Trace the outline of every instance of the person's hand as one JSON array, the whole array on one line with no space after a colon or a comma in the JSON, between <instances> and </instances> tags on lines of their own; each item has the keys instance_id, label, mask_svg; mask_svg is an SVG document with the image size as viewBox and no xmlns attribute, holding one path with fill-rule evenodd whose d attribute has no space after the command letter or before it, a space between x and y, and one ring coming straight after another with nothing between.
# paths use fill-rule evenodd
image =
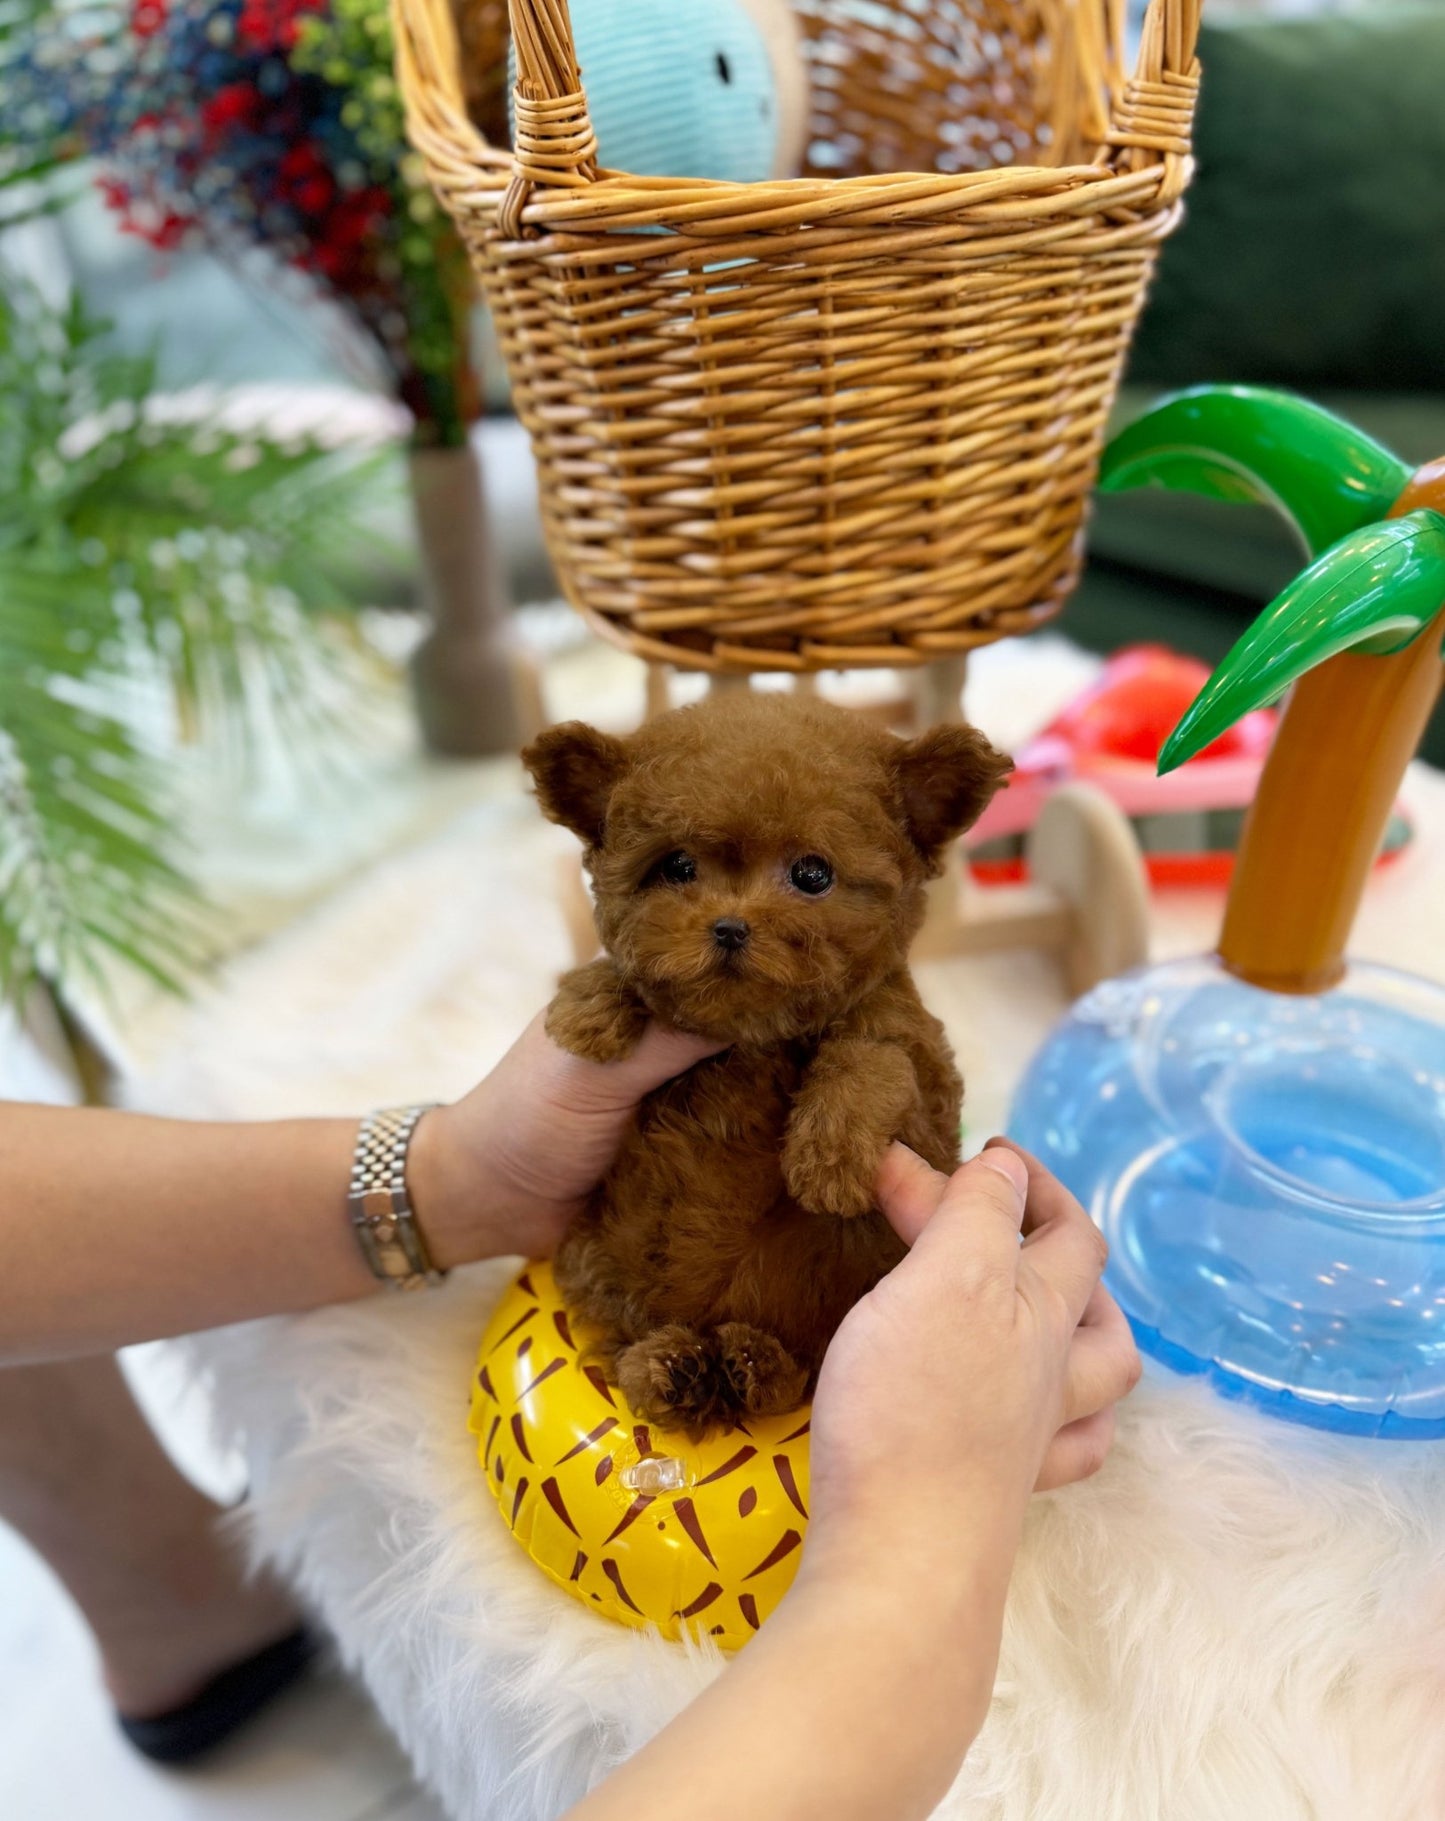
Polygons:
<instances>
[{"instance_id":1,"label":"person's hand","mask_svg":"<svg viewBox=\"0 0 1445 1821\"><path fill-rule=\"evenodd\" d=\"M585 1061L560 1048L547 1036L540 1013L488 1077L460 1101L424 1115L413 1138L407 1173L419 1223L437 1264L443 1267L501 1254L550 1255L587 1195L607 1169L642 1096L724 1047L653 1023L627 1058L604 1064Z\"/></svg>"},{"instance_id":2,"label":"person's hand","mask_svg":"<svg viewBox=\"0 0 1445 1821\"><path fill-rule=\"evenodd\" d=\"M1125 1319L1100 1281L1107 1245L1076 1200L1041 1164L1005 1141L997 1140L947 1179L901 1145L892 1146L879 1177L880 1206L911 1249L907 1258L852 1309L827 1351L812 1414L812 1512L808 1549L815 1562L837 1554L877 1563L883 1549L955 1557L971 1528L984 1531L1010 1556L1029 1494L1087 1476L1102 1463L1113 1437L1113 1406L1138 1380L1141 1364Z\"/></svg>"}]
</instances>

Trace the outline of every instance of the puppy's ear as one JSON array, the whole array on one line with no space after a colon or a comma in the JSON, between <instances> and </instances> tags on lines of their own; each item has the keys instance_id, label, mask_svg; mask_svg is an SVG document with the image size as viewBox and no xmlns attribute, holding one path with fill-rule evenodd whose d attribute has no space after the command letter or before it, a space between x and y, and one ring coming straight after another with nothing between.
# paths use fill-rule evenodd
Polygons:
<instances>
[{"instance_id":1,"label":"puppy's ear","mask_svg":"<svg viewBox=\"0 0 1445 1821\"><path fill-rule=\"evenodd\" d=\"M932 860L945 843L964 832L978 819L1013 766L1011 759L998 751L973 727L966 725L937 726L914 740L901 743L894 761L906 830L925 857Z\"/></svg>"},{"instance_id":2,"label":"puppy's ear","mask_svg":"<svg viewBox=\"0 0 1445 1821\"><path fill-rule=\"evenodd\" d=\"M597 846L602 840L608 801L629 764L624 742L575 720L548 728L525 749L520 757L534 779L539 802L547 818L571 829L589 846Z\"/></svg>"}]
</instances>

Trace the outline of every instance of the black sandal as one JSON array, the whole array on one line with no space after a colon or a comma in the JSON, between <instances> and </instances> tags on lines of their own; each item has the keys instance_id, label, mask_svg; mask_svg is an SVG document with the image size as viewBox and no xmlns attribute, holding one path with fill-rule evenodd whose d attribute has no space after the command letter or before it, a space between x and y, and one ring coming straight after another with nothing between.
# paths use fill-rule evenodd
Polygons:
<instances>
[{"instance_id":1,"label":"black sandal","mask_svg":"<svg viewBox=\"0 0 1445 1821\"><path fill-rule=\"evenodd\" d=\"M219 1746L307 1673L318 1652L317 1640L304 1625L218 1674L189 1701L167 1713L141 1720L117 1715L121 1731L135 1749L156 1763L172 1765L190 1764Z\"/></svg>"}]
</instances>

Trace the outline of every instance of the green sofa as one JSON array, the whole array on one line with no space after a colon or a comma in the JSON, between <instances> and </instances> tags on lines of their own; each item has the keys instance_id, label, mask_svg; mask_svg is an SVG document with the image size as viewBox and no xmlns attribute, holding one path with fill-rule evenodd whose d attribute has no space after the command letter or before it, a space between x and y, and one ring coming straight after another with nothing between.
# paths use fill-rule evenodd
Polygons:
<instances>
[{"instance_id":1,"label":"green sofa","mask_svg":"<svg viewBox=\"0 0 1445 1821\"><path fill-rule=\"evenodd\" d=\"M1199 165L1184 224L1167 246L1137 339L1116 421L1127 421L1162 391L1202 382L1245 382L1293 387L1340 412L1411 462L1445 453L1445 9L1435 3L1301 18L1205 22L1199 48L1204 75L1196 138ZM1090 568L1062 623L1072 637L1101 652L1138 639L1157 639L1214 661L1300 566L1301 554L1283 522L1264 508L1228 506L1183 495L1151 491L1098 500L1090 529ZM1445 714L1437 713L1424 751L1445 766Z\"/></svg>"}]
</instances>

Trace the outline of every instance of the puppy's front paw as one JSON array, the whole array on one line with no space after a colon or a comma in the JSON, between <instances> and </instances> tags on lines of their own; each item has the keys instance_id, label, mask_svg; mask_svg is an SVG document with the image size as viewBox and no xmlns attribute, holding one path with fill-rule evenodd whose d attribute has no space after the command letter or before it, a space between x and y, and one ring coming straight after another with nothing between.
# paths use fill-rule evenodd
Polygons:
<instances>
[{"instance_id":1,"label":"puppy's front paw","mask_svg":"<svg viewBox=\"0 0 1445 1821\"><path fill-rule=\"evenodd\" d=\"M790 1195L809 1212L853 1218L871 1211L876 1206L874 1186L886 1145L865 1127L853 1127L819 1109L796 1104L781 1156L785 1185Z\"/></svg>"},{"instance_id":2,"label":"puppy's front paw","mask_svg":"<svg viewBox=\"0 0 1445 1821\"><path fill-rule=\"evenodd\" d=\"M640 1041L648 1021L647 1010L624 983L610 960L602 958L565 974L546 1015L547 1035L562 1048L584 1059L602 1063L616 1061L630 1054Z\"/></svg>"}]
</instances>

